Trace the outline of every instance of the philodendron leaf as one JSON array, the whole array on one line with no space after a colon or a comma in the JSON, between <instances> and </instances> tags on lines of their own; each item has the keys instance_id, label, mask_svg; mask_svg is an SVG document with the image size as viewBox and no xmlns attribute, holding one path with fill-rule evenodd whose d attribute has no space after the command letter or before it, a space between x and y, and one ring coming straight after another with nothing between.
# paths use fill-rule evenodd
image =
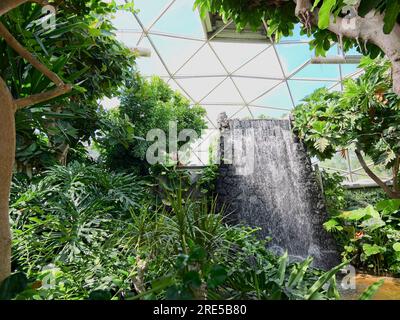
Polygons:
<instances>
[{"instance_id":1,"label":"philodendron leaf","mask_svg":"<svg viewBox=\"0 0 400 320\"><path fill-rule=\"evenodd\" d=\"M340 216L342 218L346 220L355 221L357 221L365 217L366 215L367 214L365 209L356 209L358 210L346 211L342 212Z\"/></svg>"},{"instance_id":2,"label":"philodendron leaf","mask_svg":"<svg viewBox=\"0 0 400 320\"><path fill-rule=\"evenodd\" d=\"M400 199L390 199L388 200L383 200L377 203L376 206L376 210L380 211L383 214L391 214L399 210L400 206Z\"/></svg>"},{"instance_id":3,"label":"philodendron leaf","mask_svg":"<svg viewBox=\"0 0 400 320\"><path fill-rule=\"evenodd\" d=\"M334 7L336 4L336 0L324 0L319 12L318 27L321 29L326 29L329 25L330 21L330 17Z\"/></svg>"},{"instance_id":4,"label":"philodendron leaf","mask_svg":"<svg viewBox=\"0 0 400 320\"><path fill-rule=\"evenodd\" d=\"M361 227L366 229L369 231L373 231L386 225L386 224L382 219L378 218L371 218L362 222Z\"/></svg>"},{"instance_id":5,"label":"philodendron leaf","mask_svg":"<svg viewBox=\"0 0 400 320\"><path fill-rule=\"evenodd\" d=\"M379 246L375 244L372 245L368 244L364 244L363 247L363 251L366 256L371 256L377 254L382 253L386 251L386 248L384 247Z\"/></svg>"}]
</instances>

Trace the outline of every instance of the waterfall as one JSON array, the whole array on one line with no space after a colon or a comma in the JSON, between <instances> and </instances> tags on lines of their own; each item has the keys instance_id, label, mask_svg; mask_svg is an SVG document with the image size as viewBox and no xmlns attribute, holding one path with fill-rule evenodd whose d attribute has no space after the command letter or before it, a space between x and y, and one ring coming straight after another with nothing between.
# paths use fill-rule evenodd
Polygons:
<instances>
[{"instance_id":1,"label":"waterfall","mask_svg":"<svg viewBox=\"0 0 400 320\"><path fill-rule=\"evenodd\" d=\"M322 224L328 219L320 186L317 182L310 159L307 154L304 146L292 133L290 120L228 120L221 127L221 139L220 154L221 160L219 176L217 183L217 190L219 202L226 205L230 221L260 228L259 237L273 237L268 246L276 253L282 253L287 250L292 260L303 259L310 255L314 257L314 266L326 269L338 264L339 260L335 243L331 235L324 230Z\"/></svg>"}]
</instances>

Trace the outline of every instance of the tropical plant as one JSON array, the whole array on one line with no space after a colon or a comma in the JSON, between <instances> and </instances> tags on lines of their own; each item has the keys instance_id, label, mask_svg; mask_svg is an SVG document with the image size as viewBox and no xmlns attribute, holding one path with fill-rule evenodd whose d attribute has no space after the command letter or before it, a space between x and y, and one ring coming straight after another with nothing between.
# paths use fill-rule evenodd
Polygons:
<instances>
[{"instance_id":1,"label":"tropical plant","mask_svg":"<svg viewBox=\"0 0 400 320\"><path fill-rule=\"evenodd\" d=\"M256 230L240 226L230 226L224 223L224 213L216 210L215 200L210 204L203 200L195 200L183 197L184 192L179 183L168 198L168 202L162 211L154 216L143 215L150 220L141 223L144 231L136 248L141 255L139 259L143 267L138 278L139 284L135 285L136 291L133 295L127 295L127 299L239 299L338 299L334 276L345 263L325 273L311 268L311 257L302 263L289 263L287 254L279 258L267 250L265 240L258 240L255 235Z\"/></svg>"},{"instance_id":2,"label":"tropical plant","mask_svg":"<svg viewBox=\"0 0 400 320\"><path fill-rule=\"evenodd\" d=\"M205 110L199 106L190 106L190 102L179 93L173 90L161 79L157 77L147 80L137 74L126 84L126 88L121 93L121 103L118 110L113 110L111 116L106 112L103 118L103 132L100 132L97 140L100 151L105 162L110 168L121 170L137 170L143 174L148 175L149 164L146 160L146 153L148 149L154 142L146 140L148 132L153 129L161 129L165 134L167 142L165 148L168 153L169 139L174 133L174 129L170 129L171 122L176 123L177 134L186 129L193 129L199 137L202 130L206 128L206 124L204 120ZM108 129L116 121L121 121L125 123L125 130L114 133ZM177 141L178 148L188 141ZM171 155L173 159L177 155Z\"/></svg>"},{"instance_id":3,"label":"tropical plant","mask_svg":"<svg viewBox=\"0 0 400 320\"><path fill-rule=\"evenodd\" d=\"M17 149L16 158L19 171L39 170L57 163L65 164L69 158L68 155L75 150L84 142L92 138L97 127L98 117L98 99L115 95L125 79L130 77L134 64L134 55L122 44L117 41L111 21L110 15L117 8L112 5L76 2L74 7L62 4L56 5L56 28L44 28L42 10L40 6L26 4L8 13L3 20L9 30L15 31L16 38L22 45L26 46L35 57L46 64L52 66L51 70L68 83L76 83L74 92L68 97L37 105L28 109L24 109L16 113ZM0 72L10 87L13 96L21 98L38 93L48 86L50 81L42 76L4 42L0 41L0 48L3 58L1 63Z\"/></svg>"},{"instance_id":4,"label":"tropical plant","mask_svg":"<svg viewBox=\"0 0 400 320\"><path fill-rule=\"evenodd\" d=\"M343 176L338 173L332 173L322 170L321 175L323 186L323 191L325 199L327 210L330 215L333 215L344 209L346 206L346 201L345 197L346 191L342 184L343 180L344 180Z\"/></svg>"},{"instance_id":5,"label":"tropical plant","mask_svg":"<svg viewBox=\"0 0 400 320\"><path fill-rule=\"evenodd\" d=\"M393 87L395 93L400 94L400 34L391 30L399 28L399 21L400 5L398 1L386 0L339 0L297 0L293 1L279 0L248 0L244 1L228 0L196 0L195 4L204 16L207 11L221 14L225 21L233 20L240 30L248 25L255 30L264 25L267 29L268 35L276 40L282 35L287 36L291 35L296 23L301 22L303 33L313 34L314 39L310 42L311 48L315 48L316 55L324 55L335 42L339 43L345 51L355 46L360 53L374 57L383 52L391 61L393 72Z\"/></svg>"},{"instance_id":6,"label":"tropical plant","mask_svg":"<svg viewBox=\"0 0 400 320\"><path fill-rule=\"evenodd\" d=\"M338 214L325 223L324 226L328 231L333 232L337 235L344 249L342 255L344 259L351 260L354 265L367 271L380 275L387 273L400 274L400 201L397 199L390 200L382 200L374 206L370 205L364 208L350 211L345 211Z\"/></svg>"},{"instance_id":7,"label":"tropical plant","mask_svg":"<svg viewBox=\"0 0 400 320\"><path fill-rule=\"evenodd\" d=\"M316 156L321 160L332 158L337 150L349 148L353 144L359 162L368 176L378 184L390 198L400 198L399 170L400 164L400 146L398 142L398 138L400 131L400 115L399 111L400 101L397 95L391 91L391 75L388 61L383 59L374 61L365 58L360 65L366 72L357 79L350 79L345 82L343 93L331 92L325 89L319 89L305 99L303 103L297 106L294 111L294 123L295 131L307 146L310 153ZM376 165L380 165L392 171L392 187L376 175L367 164L365 159L366 155Z\"/></svg>"},{"instance_id":8,"label":"tropical plant","mask_svg":"<svg viewBox=\"0 0 400 320\"><path fill-rule=\"evenodd\" d=\"M363 189L349 189L345 190L344 196L345 200L345 206L342 207L341 210L351 210L356 209L363 208L369 205L375 206L378 202L389 199L382 189L378 188L365 188Z\"/></svg>"},{"instance_id":9,"label":"tropical plant","mask_svg":"<svg viewBox=\"0 0 400 320\"><path fill-rule=\"evenodd\" d=\"M162 202L154 202L154 196L147 196L149 188L155 188L129 174L111 173L100 167L74 163L66 167L58 166L31 181L20 174L14 178L11 215L14 233L14 254L13 265L15 273L0 286L0 298L11 299L234 299L338 299L339 295L336 288L335 275L348 261L325 273L311 267L312 257L300 262L290 262L287 253L280 257L273 254L267 249L267 239L258 239L256 235L257 229L236 225L228 225L225 221L226 215L209 196L193 197L186 187L188 176L185 171L170 168L161 170L161 187L165 188Z\"/></svg>"},{"instance_id":10,"label":"tropical plant","mask_svg":"<svg viewBox=\"0 0 400 320\"><path fill-rule=\"evenodd\" d=\"M10 274L11 264L10 265L11 247L8 205L12 172L16 154L15 112L54 99L71 92L72 86L64 81L88 80L82 74L104 57L101 47L96 41L96 37L102 37L106 33L110 34L111 24L102 20L101 15L105 18L115 7L115 2L107 3L100 0L84 1L52 1L59 11L62 22L56 29L52 28L38 31L36 22L42 25L43 20L38 20L43 13L39 6L47 5L47 1L33 1L25 0L11 1L7 0L0 3L0 41L1 68L0 85L0 96L3 106L0 110L0 118L2 122L0 129L0 205L0 282ZM78 132L69 125L57 127L57 122L47 120L58 116L62 108L38 108L37 113L47 125L47 139L43 130L34 131L25 124L22 139L30 135L32 140L26 152L21 155L25 162L29 154L42 151L45 143L58 144L60 139L51 142L52 130L59 139L62 135L67 142L77 138ZM110 58L117 58L119 66L125 66L131 55L127 48L117 48L117 55L113 50L119 44L112 40L103 42L103 49L110 53ZM105 87L101 94L113 91L113 81L106 77L97 79L93 76L92 93ZM86 137L85 126L89 123L81 120L87 116L76 109L77 100L71 97L70 102L77 114L72 117L85 128L81 131ZM110 64L105 65L103 62L100 73L98 68L91 68L91 76L103 74ZM114 76L120 77L121 68L117 70L107 71ZM61 155L64 160L68 148L63 145ZM66 65L71 67L68 72L63 73L61 69ZM71 56L78 56L82 63L74 60ZM83 43L86 50L79 51ZM13 35L6 27L12 27ZM27 116L22 122L31 119ZM71 114L64 114L71 119ZM26 20L25 16L29 18L34 20ZM88 100L88 106L93 101ZM38 145L33 144L38 139ZM46 48L44 43L51 46ZM74 22L73 27L68 24ZM76 37L69 37L72 33ZM90 54L86 53L93 48Z\"/></svg>"},{"instance_id":11,"label":"tropical plant","mask_svg":"<svg viewBox=\"0 0 400 320\"><path fill-rule=\"evenodd\" d=\"M71 297L80 298L90 291L104 287L122 286L125 280L130 284L128 274L133 265L129 257L131 249L124 241L127 221L140 210L142 200L146 196L145 183L132 175L111 173L101 168L77 163L73 163L67 167L57 166L44 173L44 177L28 184L23 182L15 181L12 194L11 216L14 238L13 266L16 270L24 272L30 277L36 277L47 270L58 270L63 279L63 285L68 293L63 298Z\"/></svg>"}]
</instances>

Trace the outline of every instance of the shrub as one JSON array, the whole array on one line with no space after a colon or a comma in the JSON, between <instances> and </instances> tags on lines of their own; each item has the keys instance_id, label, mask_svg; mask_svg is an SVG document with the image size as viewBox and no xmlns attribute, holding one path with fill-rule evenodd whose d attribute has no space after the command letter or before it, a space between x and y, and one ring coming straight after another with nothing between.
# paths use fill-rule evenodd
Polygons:
<instances>
[{"instance_id":1,"label":"shrub","mask_svg":"<svg viewBox=\"0 0 400 320\"><path fill-rule=\"evenodd\" d=\"M11 215L14 238L13 265L16 270L26 272L29 277L42 273L51 265L51 269L57 268L69 280L62 283L68 293L64 293L63 298L80 297L90 290L105 287L114 287L129 277L125 274L132 266L129 258L130 248L125 246L123 239L127 219L138 210L145 195L144 183L133 175L110 173L97 166L89 166L74 163L66 167L57 166L44 173L43 177L29 184L15 180L12 194Z\"/></svg>"},{"instance_id":2,"label":"shrub","mask_svg":"<svg viewBox=\"0 0 400 320\"><path fill-rule=\"evenodd\" d=\"M366 271L381 275L388 273L400 274L400 206L400 200L383 200L377 203L375 206L369 205L367 207L350 211L345 211L338 214L324 224L326 229L339 235L340 242L344 249L342 255L345 260L351 260L354 265Z\"/></svg>"},{"instance_id":3,"label":"shrub","mask_svg":"<svg viewBox=\"0 0 400 320\"><path fill-rule=\"evenodd\" d=\"M184 129L194 129L199 137L202 130L207 127L204 120L205 110L199 106L191 106L188 100L179 93L172 90L162 79L154 77L150 80L146 80L137 74L131 82L127 84L127 88L121 94L121 104L118 111L112 111L113 115L111 117L106 113L103 118L103 128L98 141L98 145L101 151L102 157L107 165L113 169L122 170L131 170L137 167L143 174L148 174L147 170L149 166L146 160L146 154L148 147L154 143L146 140L147 133L152 129L160 129L165 133L168 141L169 128L169 124L172 120L177 122L177 133ZM115 125L115 122L121 122L125 122L124 127L127 129L116 132L112 129ZM187 142L178 142L178 148Z\"/></svg>"}]
</instances>

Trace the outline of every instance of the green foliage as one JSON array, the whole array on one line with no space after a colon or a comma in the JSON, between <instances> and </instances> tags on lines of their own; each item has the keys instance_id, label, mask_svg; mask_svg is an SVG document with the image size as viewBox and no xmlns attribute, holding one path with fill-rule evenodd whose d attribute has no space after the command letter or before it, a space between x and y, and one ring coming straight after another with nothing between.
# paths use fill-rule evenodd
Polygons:
<instances>
[{"instance_id":1,"label":"green foliage","mask_svg":"<svg viewBox=\"0 0 400 320\"><path fill-rule=\"evenodd\" d=\"M345 82L343 94L336 92L330 92L325 89L319 89L306 98L303 103L297 106L293 112L295 118L294 123L295 130L301 139L305 142L311 155L316 156L321 160L329 159L333 157L337 150L349 148L351 145L355 145L356 150L361 151L372 160L375 165L391 169L398 167L398 160L400 156L400 145L397 140L400 133L400 115L399 111L400 101L398 96L392 92L390 65L387 60L377 60L373 61L365 58L360 65L366 72L357 79L350 79Z\"/></svg>"},{"instance_id":2,"label":"green foliage","mask_svg":"<svg viewBox=\"0 0 400 320\"><path fill-rule=\"evenodd\" d=\"M248 25L254 30L262 26L264 20L268 27L268 36L278 40L283 36L289 36L293 34L294 25L299 22L299 18L295 14L295 10L296 6L295 1L286 1L282 0L274 1L263 0L259 1L253 0L238 1L234 0L195 0L195 7L199 8L200 12L204 16L207 11L214 13L218 13L223 17L225 21L232 19L240 31ZM318 16L318 25L310 28L302 27L302 33L311 35L315 38L310 43L310 48L315 50L316 55L321 55L325 56L326 53L334 43L339 41L338 36L327 29L331 18L344 17L347 15L346 6L356 4L355 0L311 0L313 14ZM373 10L376 10L384 15L385 24L383 30L386 33L390 33L398 21L400 11L399 2L396 0L362 0L359 5L358 12L360 16L364 16ZM371 56L373 58L377 57L381 52L380 48L369 42L364 45L359 43L356 39L350 39L342 36L343 49L346 51L354 47L362 54Z\"/></svg>"},{"instance_id":3,"label":"green foliage","mask_svg":"<svg viewBox=\"0 0 400 320\"><path fill-rule=\"evenodd\" d=\"M134 78L121 93L121 104L118 111L112 111L114 115L110 116L107 111L103 116L102 123L103 132L100 134L101 138L97 140L105 163L113 169L126 169L131 170L137 167L143 172L147 174L148 163L146 161L146 152L149 146L155 142L146 141L147 133L152 129L160 129L164 131L168 141L169 123L176 120L178 133L184 129L193 129L200 136L202 130L206 128L206 124L203 118L205 114L205 110L198 106L190 106L189 101L180 94L172 90L162 79L154 77L150 80L146 80L138 74ZM109 129L114 126L114 121L124 121L126 130L122 129L116 133ZM186 142L179 142L178 147L183 145ZM131 137L134 132L135 138Z\"/></svg>"},{"instance_id":4,"label":"green foliage","mask_svg":"<svg viewBox=\"0 0 400 320\"><path fill-rule=\"evenodd\" d=\"M347 209L345 210L350 210L368 206L370 204L374 206L375 205L382 200L387 200L387 196L382 189L378 188L366 188L364 189L347 189L344 194L345 200L345 205L340 208L342 210Z\"/></svg>"},{"instance_id":5,"label":"green foliage","mask_svg":"<svg viewBox=\"0 0 400 320\"><path fill-rule=\"evenodd\" d=\"M16 182L13 187L11 215L14 239L13 264L16 269L26 272L30 276L38 277L54 270L55 285L41 289L48 295L72 298L80 297L90 290L113 287L117 285L122 286L128 277L127 273L132 267L129 257L130 248L124 240L126 236L126 220L139 210L141 202L145 196L144 184L132 175L110 173L98 167L74 163L66 167L55 167L45 173L43 179L37 178L30 184Z\"/></svg>"},{"instance_id":6,"label":"green foliage","mask_svg":"<svg viewBox=\"0 0 400 320\"><path fill-rule=\"evenodd\" d=\"M154 297L169 299L199 299L203 298L214 299L268 299L272 300L289 299L336 299L338 296L333 278L342 265L326 273L322 273L311 268L311 258L301 263L290 263L287 253L279 258L267 251L265 241L257 240L255 236L255 230L238 226L229 226L224 224L222 213L217 213L214 201L211 206L203 201L195 201L189 198L183 198L183 190L179 188L168 198L169 208L158 217L157 228L161 234L156 237L148 237L142 243L142 250L148 256L159 258L163 263L148 259L148 269L154 272L150 279L159 279L158 281L148 280L147 290L130 298L135 299ZM151 267L154 263L158 267Z\"/></svg>"},{"instance_id":7,"label":"green foliage","mask_svg":"<svg viewBox=\"0 0 400 320\"><path fill-rule=\"evenodd\" d=\"M391 92L391 85L390 66L386 60L372 61L366 58L361 65L365 70L365 74L356 79L350 79L345 82L343 95L337 92L329 92L325 89L319 89L305 99L305 103L299 105L294 109L295 123L295 128L299 135L305 142L311 153L322 160L331 158L337 149L348 147L353 142L361 150L371 157L375 164L383 164L388 167L393 166L394 155L399 154L400 149L395 138L399 133L399 121L398 114L399 98Z\"/></svg>"},{"instance_id":8,"label":"green foliage","mask_svg":"<svg viewBox=\"0 0 400 320\"><path fill-rule=\"evenodd\" d=\"M62 97L20 111L16 114L17 148L16 157L19 171L34 169L39 170L67 160L68 150L76 157L80 153L75 151L82 148L82 143L92 138L97 127L98 115L98 99L115 95L119 86L123 85L123 80L130 77L134 67L135 57L124 45L117 41L109 16L115 11L116 6L97 0L84 2L75 0L67 2L59 2L57 6L56 29L46 29L41 26L42 18L41 7L32 3L25 4L11 11L1 20L22 45L23 45L37 58L65 81L75 85L73 92L66 97ZM15 98L21 98L51 89L51 82L12 50L0 38L0 75L5 79Z\"/></svg>"},{"instance_id":9,"label":"green foliage","mask_svg":"<svg viewBox=\"0 0 400 320\"><path fill-rule=\"evenodd\" d=\"M224 213L217 209L216 202L208 197L194 198L188 195L183 180L187 178L187 173L170 168L161 186L165 188L163 204L155 203L153 197L147 197L149 187L131 175L110 173L99 167L74 163L66 167L55 167L30 181L17 176L13 183L11 215L14 237L13 267L15 271L27 273L29 279L21 285L8 285L6 299L85 299L98 300L121 299L283 299L338 299L334 275L340 266L326 273L311 268L312 259L294 263L290 262L287 254L278 258L266 249L266 240L258 240L255 234L257 230L248 227L227 225L224 220Z\"/></svg>"},{"instance_id":10,"label":"green foliage","mask_svg":"<svg viewBox=\"0 0 400 320\"><path fill-rule=\"evenodd\" d=\"M323 184L323 188L326 205L329 214L334 215L339 211L346 207L346 198L345 200L346 189L343 187L342 183L344 179L340 174L336 173L330 173L326 171L321 171L322 180Z\"/></svg>"},{"instance_id":11,"label":"green foliage","mask_svg":"<svg viewBox=\"0 0 400 320\"><path fill-rule=\"evenodd\" d=\"M379 275L387 273L400 274L400 254L399 250L400 242L400 200L395 199L379 201L375 206L370 205L364 208L349 211L345 211L332 217L329 221L324 224L325 228L329 231L335 231L339 233L340 237L338 237L344 249L342 256L346 259L351 259L353 264L361 268Z\"/></svg>"},{"instance_id":12,"label":"green foliage","mask_svg":"<svg viewBox=\"0 0 400 320\"><path fill-rule=\"evenodd\" d=\"M218 171L219 167L218 166L214 164L210 164L210 165L206 167L202 170L201 175L198 181L197 182L197 189L203 194L213 196L216 190L216 181L218 177Z\"/></svg>"}]
</instances>

